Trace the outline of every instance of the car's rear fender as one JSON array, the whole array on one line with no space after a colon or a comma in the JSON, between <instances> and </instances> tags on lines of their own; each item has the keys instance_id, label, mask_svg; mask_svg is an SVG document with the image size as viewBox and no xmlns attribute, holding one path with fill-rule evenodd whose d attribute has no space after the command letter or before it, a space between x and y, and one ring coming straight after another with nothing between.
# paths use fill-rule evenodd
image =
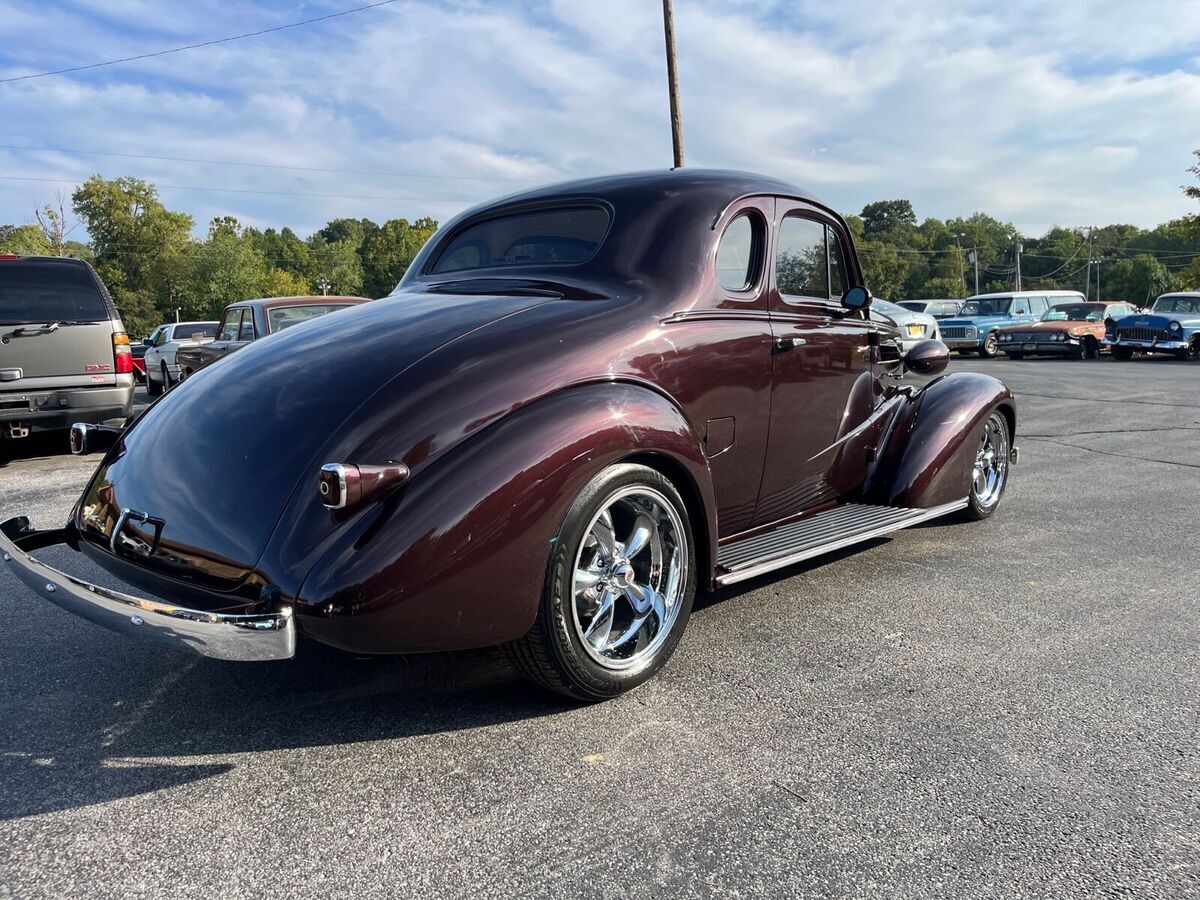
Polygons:
<instances>
[{"instance_id":1,"label":"car's rear fender","mask_svg":"<svg viewBox=\"0 0 1200 900\"><path fill-rule=\"evenodd\" d=\"M1000 409L1007 418L1011 434L1015 437L1016 407L1012 393L1004 384L990 376L972 373L956 373L936 379L920 390L913 391L901 407L884 439L867 481L865 492L870 501L891 505L915 508L930 508L964 499L968 496L974 468L980 425L993 411Z\"/></svg>"},{"instance_id":2,"label":"car's rear fender","mask_svg":"<svg viewBox=\"0 0 1200 900\"><path fill-rule=\"evenodd\" d=\"M409 483L343 532L306 575L295 607L303 630L322 641L357 652L385 653L459 649L499 644L524 635L534 623L550 552L570 504L590 479L607 465L634 457L642 461L663 460L665 465L690 478L680 491L696 499L705 519L695 523L697 541L706 558L715 559L712 484L700 441L678 407L661 394L636 384L606 382L580 385L550 395L491 424L415 473Z\"/></svg>"}]
</instances>

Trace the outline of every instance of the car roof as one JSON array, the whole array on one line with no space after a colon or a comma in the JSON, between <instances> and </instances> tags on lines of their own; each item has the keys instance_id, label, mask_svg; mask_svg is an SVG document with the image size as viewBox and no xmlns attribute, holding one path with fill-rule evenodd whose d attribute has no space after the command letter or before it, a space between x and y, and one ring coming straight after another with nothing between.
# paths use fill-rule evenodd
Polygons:
<instances>
[{"instance_id":1,"label":"car roof","mask_svg":"<svg viewBox=\"0 0 1200 900\"><path fill-rule=\"evenodd\" d=\"M1083 297L1082 292L1071 290L1023 290L1019 291L1007 291L973 295L966 300L986 299L1021 296L1046 296Z\"/></svg>"},{"instance_id":2,"label":"car roof","mask_svg":"<svg viewBox=\"0 0 1200 900\"><path fill-rule=\"evenodd\" d=\"M1161 299L1167 297L1179 297L1200 298L1200 291L1174 291L1161 294L1157 299Z\"/></svg>"},{"instance_id":3,"label":"car roof","mask_svg":"<svg viewBox=\"0 0 1200 900\"><path fill-rule=\"evenodd\" d=\"M239 307L246 307L264 309L299 305L334 304L352 305L370 302L369 298L355 296L333 295L311 295L307 296L298 296L263 298L250 299L229 304L227 308Z\"/></svg>"},{"instance_id":4,"label":"car roof","mask_svg":"<svg viewBox=\"0 0 1200 900\"><path fill-rule=\"evenodd\" d=\"M685 167L677 169L643 171L586 178L551 184L516 193L481 204L465 212L461 218L469 218L479 212L509 205L522 205L571 197L588 197L600 200L615 200L631 191L642 192L655 190L705 192L724 199L724 206L746 196L769 195L796 197L822 206L826 205L810 192L780 179L739 171Z\"/></svg>"}]
</instances>

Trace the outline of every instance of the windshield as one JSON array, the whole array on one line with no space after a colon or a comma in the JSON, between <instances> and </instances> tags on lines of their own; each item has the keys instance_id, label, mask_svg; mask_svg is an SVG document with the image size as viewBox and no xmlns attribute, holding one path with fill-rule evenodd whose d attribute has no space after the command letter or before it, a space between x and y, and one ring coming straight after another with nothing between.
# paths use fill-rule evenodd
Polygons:
<instances>
[{"instance_id":1,"label":"windshield","mask_svg":"<svg viewBox=\"0 0 1200 900\"><path fill-rule=\"evenodd\" d=\"M0 262L0 322L15 324L79 321L96 322L109 320L109 312L89 272L81 265L65 263Z\"/></svg>"},{"instance_id":2,"label":"windshield","mask_svg":"<svg viewBox=\"0 0 1200 900\"><path fill-rule=\"evenodd\" d=\"M925 301L901 301L898 305L903 308L915 312L924 312L927 305Z\"/></svg>"},{"instance_id":3,"label":"windshield","mask_svg":"<svg viewBox=\"0 0 1200 900\"><path fill-rule=\"evenodd\" d=\"M345 307L351 304L321 304L313 305L278 307L268 310L269 329L273 333L316 318Z\"/></svg>"},{"instance_id":4,"label":"windshield","mask_svg":"<svg viewBox=\"0 0 1200 900\"><path fill-rule=\"evenodd\" d=\"M1158 298L1152 309L1153 312L1173 312L1200 313L1200 297L1174 296L1166 296Z\"/></svg>"},{"instance_id":5,"label":"windshield","mask_svg":"<svg viewBox=\"0 0 1200 900\"><path fill-rule=\"evenodd\" d=\"M544 264L571 264L586 261L595 253L608 228L610 214L600 206L541 210L493 218L465 228L449 241L429 270L433 275L477 269Z\"/></svg>"},{"instance_id":6,"label":"windshield","mask_svg":"<svg viewBox=\"0 0 1200 900\"><path fill-rule=\"evenodd\" d=\"M1091 304L1065 304L1052 307L1042 316L1042 321L1059 321L1098 322L1103 320L1105 311L1103 306Z\"/></svg>"},{"instance_id":7,"label":"windshield","mask_svg":"<svg viewBox=\"0 0 1200 900\"><path fill-rule=\"evenodd\" d=\"M991 298L969 299L963 306L959 314L964 317L976 316L999 315L1007 314L1014 298L1008 297L1000 297L998 298Z\"/></svg>"},{"instance_id":8,"label":"windshield","mask_svg":"<svg viewBox=\"0 0 1200 900\"><path fill-rule=\"evenodd\" d=\"M907 315L910 311L899 305L875 297L872 301L872 308L890 317L897 315Z\"/></svg>"}]
</instances>

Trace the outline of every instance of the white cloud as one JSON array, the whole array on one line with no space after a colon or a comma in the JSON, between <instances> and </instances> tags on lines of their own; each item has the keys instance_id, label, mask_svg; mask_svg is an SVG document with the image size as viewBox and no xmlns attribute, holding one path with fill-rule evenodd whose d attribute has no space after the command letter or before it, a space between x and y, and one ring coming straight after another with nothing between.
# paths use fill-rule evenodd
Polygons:
<instances>
[{"instance_id":1,"label":"white cloud","mask_svg":"<svg viewBox=\"0 0 1200 900\"><path fill-rule=\"evenodd\" d=\"M200 230L212 215L232 213L247 221L312 230L333 216L441 216L531 182L670 164L659 4L640 0L485 3L476 0L409 0L316 26L87 73L0 85L7 127L2 143L353 170L356 174L0 151L0 175L81 179L92 173L137 175L162 184L278 193L223 193L163 189L168 204L194 213ZM984 209L1036 234L1050 225L1131 221L1145 226L1192 211L1179 189L1200 139L1200 3L1162 0L1154 8L1120 2L907 3L688 0L676 9L689 163L756 170L795 180L845 211L879 198L910 197L921 215L947 217ZM209 0L191 3L120 0L62 9L9 0L0 45L0 75L85 62L79 46L102 58L263 27L344 8L333 1L253 10ZM0 180L0 221L24 221L54 185ZM371 175L363 172L417 173L448 178Z\"/></svg>"}]
</instances>

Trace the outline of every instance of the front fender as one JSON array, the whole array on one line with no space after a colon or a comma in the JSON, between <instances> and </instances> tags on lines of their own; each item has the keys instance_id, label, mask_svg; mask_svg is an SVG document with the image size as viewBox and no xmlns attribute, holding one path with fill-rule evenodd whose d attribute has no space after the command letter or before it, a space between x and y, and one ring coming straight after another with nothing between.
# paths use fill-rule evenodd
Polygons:
<instances>
[{"instance_id":1,"label":"front fender","mask_svg":"<svg viewBox=\"0 0 1200 900\"><path fill-rule=\"evenodd\" d=\"M461 649L499 644L523 636L533 624L543 588L549 554L568 509L578 492L600 469L631 456L657 455L693 482L679 487L682 494L692 493L707 517L714 508L711 480L700 442L680 410L661 394L631 384L605 382L574 387L548 397L495 422L420 471L373 516L345 534L315 564L300 589L295 611L303 631L324 642L357 652L387 653ZM697 523L697 540L715 541L715 522Z\"/></svg>"},{"instance_id":2,"label":"front fender","mask_svg":"<svg viewBox=\"0 0 1200 900\"><path fill-rule=\"evenodd\" d=\"M972 478L979 427L995 409L1001 409L1007 417L1015 440L1016 407L1012 392L996 378L976 373L956 373L935 379L922 389L913 393L899 412L886 438L868 479L866 493L871 501L888 505L915 508L930 508L968 498Z\"/></svg>"}]
</instances>

